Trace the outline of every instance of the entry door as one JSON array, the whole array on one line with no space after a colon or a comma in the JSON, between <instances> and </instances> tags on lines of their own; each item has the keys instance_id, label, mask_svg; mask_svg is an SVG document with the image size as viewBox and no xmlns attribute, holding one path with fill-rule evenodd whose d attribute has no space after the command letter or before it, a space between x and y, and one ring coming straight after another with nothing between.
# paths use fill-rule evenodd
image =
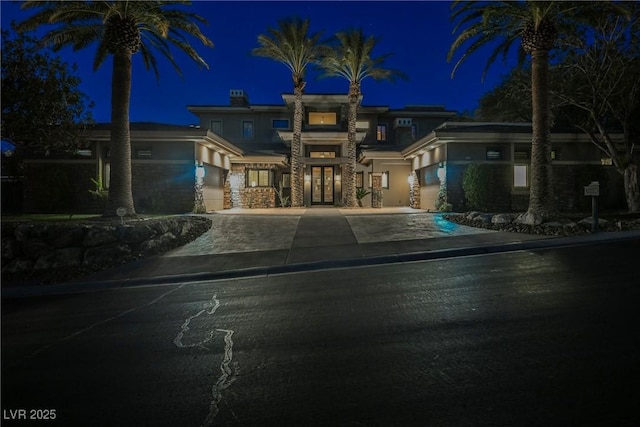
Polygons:
<instances>
[{"instance_id":1,"label":"entry door","mask_svg":"<svg viewBox=\"0 0 640 427\"><path fill-rule=\"evenodd\" d=\"M333 204L334 196L334 166L312 166L312 184L311 188L312 204Z\"/></svg>"}]
</instances>

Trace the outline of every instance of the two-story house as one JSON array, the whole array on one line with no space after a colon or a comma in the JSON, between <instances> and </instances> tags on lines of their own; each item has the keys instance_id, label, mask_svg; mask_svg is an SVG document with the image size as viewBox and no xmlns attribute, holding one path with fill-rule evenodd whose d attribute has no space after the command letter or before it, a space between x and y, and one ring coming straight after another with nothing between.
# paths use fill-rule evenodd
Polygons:
<instances>
[{"instance_id":1,"label":"two-story house","mask_svg":"<svg viewBox=\"0 0 640 427\"><path fill-rule=\"evenodd\" d=\"M133 197L137 212L191 213L196 203L202 200L207 211L235 208L279 207L290 194L290 164L294 97L291 93L282 95L283 103L271 105L253 105L243 90L231 90L228 105L189 105L187 109L197 116L199 123L188 126L145 123L131 123ZM382 206L404 206L434 210L440 192L458 212L467 208L462 187L462 178L467 164L478 162L491 165L492 210L501 211L521 211L526 209L529 196L531 125L519 123L452 122L456 113L441 106L407 106L401 109L362 105L358 109L357 132L357 187L371 188L373 174L382 177ZM94 180L109 188L109 125L104 123L87 132L90 147L62 158L32 159L25 162L24 212L100 212L102 202L88 191L95 188ZM303 197L305 206L341 205L343 192L342 174L346 163L348 98L346 94L305 94L300 161L303 166ZM567 130L551 132L557 207L562 210L584 209L586 201L581 190L592 180L601 180L604 207L623 207L622 180L611 164L583 134ZM364 207L371 204L370 195L363 200Z\"/></svg>"}]
</instances>

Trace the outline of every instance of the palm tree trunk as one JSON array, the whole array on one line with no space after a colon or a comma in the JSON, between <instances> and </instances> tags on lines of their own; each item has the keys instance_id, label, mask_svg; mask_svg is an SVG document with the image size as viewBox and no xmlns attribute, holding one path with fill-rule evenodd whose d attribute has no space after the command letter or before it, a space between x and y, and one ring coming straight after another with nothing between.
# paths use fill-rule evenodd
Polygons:
<instances>
[{"instance_id":1,"label":"palm tree trunk","mask_svg":"<svg viewBox=\"0 0 640 427\"><path fill-rule=\"evenodd\" d=\"M131 54L120 52L113 55L112 96L111 127L111 144L110 155L111 169L109 195L108 201L103 216L108 217L116 215L116 210L120 207L125 208L127 217L135 215L132 193L131 156L131 151L129 121L129 112L131 85Z\"/></svg>"},{"instance_id":2,"label":"palm tree trunk","mask_svg":"<svg viewBox=\"0 0 640 427\"><path fill-rule=\"evenodd\" d=\"M534 49L531 53L532 63L532 139L531 162L531 182L529 204L528 210L519 221L528 224L537 225L554 216L555 216L555 206L552 175L550 133L549 125L548 78L548 51Z\"/></svg>"},{"instance_id":3,"label":"palm tree trunk","mask_svg":"<svg viewBox=\"0 0 640 427\"><path fill-rule=\"evenodd\" d=\"M304 83L300 84L297 81L294 85L294 112L293 135L291 146L291 207L303 207L303 188L302 169L300 164L301 146L301 138L303 115L303 107L302 98L304 87Z\"/></svg>"},{"instance_id":4,"label":"palm tree trunk","mask_svg":"<svg viewBox=\"0 0 640 427\"><path fill-rule=\"evenodd\" d=\"M345 169L343 180L344 202L346 207L358 207L358 203L356 195L356 142L356 129L358 102L360 95L360 88L358 83L351 83L349 90L348 132L347 153L347 163Z\"/></svg>"}]
</instances>

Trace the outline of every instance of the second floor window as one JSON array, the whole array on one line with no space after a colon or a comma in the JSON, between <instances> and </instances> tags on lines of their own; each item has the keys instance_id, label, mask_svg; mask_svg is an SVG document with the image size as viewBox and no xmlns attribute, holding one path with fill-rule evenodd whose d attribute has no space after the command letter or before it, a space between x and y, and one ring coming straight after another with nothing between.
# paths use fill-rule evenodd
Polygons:
<instances>
[{"instance_id":1,"label":"second floor window","mask_svg":"<svg viewBox=\"0 0 640 427\"><path fill-rule=\"evenodd\" d=\"M387 125L385 124L378 124L377 129L377 141L386 141L387 138L386 137Z\"/></svg>"},{"instance_id":2,"label":"second floor window","mask_svg":"<svg viewBox=\"0 0 640 427\"><path fill-rule=\"evenodd\" d=\"M290 127L289 123L289 119L273 119L272 122L272 128L275 129L283 129L288 130Z\"/></svg>"},{"instance_id":3,"label":"second floor window","mask_svg":"<svg viewBox=\"0 0 640 427\"><path fill-rule=\"evenodd\" d=\"M309 112L309 125L336 125L337 121L337 116L335 112Z\"/></svg>"},{"instance_id":4,"label":"second floor window","mask_svg":"<svg viewBox=\"0 0 640 427\"><path fill-rule=\"evenodd\" d=\"M210 130L214 133L221 136L223 132L222 121L218 120L211 120L210 123Z\"/></svg>"},{"instance_id":5,"label":"second floor window","mask_svg":"<svg viewBox=\"0 0 640 427\"><path fill-rule=\"evenodd\" d=\"M253 121L244 120L246 121L242 121L242 135L243 139L252 139L254 138L254 134Z\"/></svg>"}]
</instances>

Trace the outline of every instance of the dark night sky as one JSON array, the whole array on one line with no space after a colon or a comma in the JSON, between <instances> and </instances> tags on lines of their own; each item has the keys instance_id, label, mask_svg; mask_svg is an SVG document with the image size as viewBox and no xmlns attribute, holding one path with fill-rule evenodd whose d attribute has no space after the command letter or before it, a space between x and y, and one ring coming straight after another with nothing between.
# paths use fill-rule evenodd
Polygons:
<instances>
[{"instance_id":1,"label":"dark night sky","mask_svg":"<svg viewBox=\"0 0 640 427\"><path fill-rule=\"evenodd\" d=\"M350 2L280 1L229 2L195 1L190 9L210 21L203 31L216 45L208 49L195 40L193 44L210 66L209 70L201 69L181 52L173 51L184 75L180 78L168 61L157 55L161 75L159 83L151 71L146 71L138 54L134 62L130 121L149 121L182 124L195 123L196 119L185 107L192 104L227 105L230 89L245 89L252 104L282 104L281 94L292 92L290 73L285 66L272 60L250 55L251 49L257 46L257 36L282 18L295 15L311 19L311 31L321 31L327 37L341 30L358 27L381 39L374 54L394 53L385 66L401 70L409 76L409 80L392 82L367 80L363 83L364 105L387 105L394 109L408 105L443 105L448 109L462 111L475 109L481 94L493 88L514 63L504 64L500 59L493 65L483 83L481 73L490 49L480 50L467 60L451 80L450 75L453 65L445 59L452 40L453 24L449 21L450 3L435 1L354 1ZM65 61L78 63L82 89L95 102L94 117L98 122L109 122L110 116L111 60L106 61L96 73L91 64L95 50L94 46L78 52L66 49L58 53ZM307 93L346 93L348 82L339 78L317 79L316 73L312 72L307 75ZM1 1L2 28L7 28L12 19L20 21L36 12L20 10L20 2Z\"/></svg>"}]
</instances>

